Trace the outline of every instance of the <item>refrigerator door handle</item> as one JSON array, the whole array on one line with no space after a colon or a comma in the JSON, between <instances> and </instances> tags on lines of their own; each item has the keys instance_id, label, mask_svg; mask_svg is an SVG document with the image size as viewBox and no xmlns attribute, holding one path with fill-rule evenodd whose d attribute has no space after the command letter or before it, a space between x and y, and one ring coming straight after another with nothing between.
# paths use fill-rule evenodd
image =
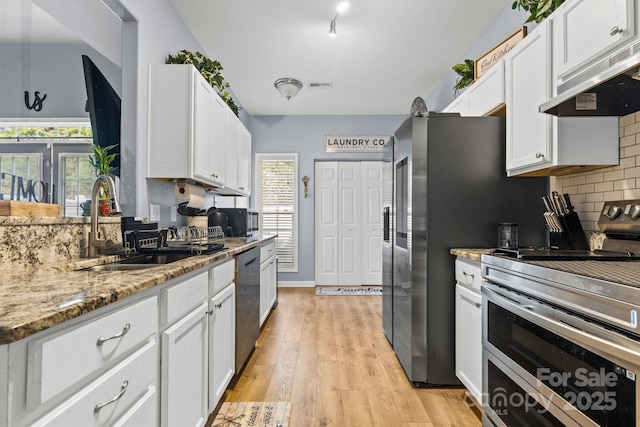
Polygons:
<instances>
[{"instance_id":1,"label":"refrigerator door handle","mask_svg":"<svg viewBox=\"0 0 640 427\"><path fill-rule=\"evenodd\" d=\"M383 210L383 240L386 242L390 243L390 208L388 207L384 207Z\"/></svg>"}]
</instances>

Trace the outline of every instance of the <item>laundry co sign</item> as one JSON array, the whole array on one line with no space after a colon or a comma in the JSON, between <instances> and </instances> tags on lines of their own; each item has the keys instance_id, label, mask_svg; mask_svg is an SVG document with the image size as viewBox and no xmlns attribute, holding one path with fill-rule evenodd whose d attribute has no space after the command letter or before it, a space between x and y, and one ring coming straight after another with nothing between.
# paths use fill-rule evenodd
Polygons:
<instances>
[{"instance_id":1,"label":"laundry co sign","mask_svg":"<svg viewBox=\"0 0 640 427\"><path fill-rule=\"evenodd\" d=\"M325 152L382 152L385 146L389 146L392 136L326 136L326 147Z\"/></svg>"}]
</instances>

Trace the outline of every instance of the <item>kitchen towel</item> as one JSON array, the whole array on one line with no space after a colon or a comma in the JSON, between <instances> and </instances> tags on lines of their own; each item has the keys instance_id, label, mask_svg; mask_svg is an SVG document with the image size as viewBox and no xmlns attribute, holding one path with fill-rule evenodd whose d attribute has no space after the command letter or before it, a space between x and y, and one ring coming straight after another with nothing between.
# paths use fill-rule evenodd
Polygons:
<instances>
[{"instance_id":1,"label":"kitchen towel","mask_svg":"<svg viewBox=\"0 0 640 427\"><path fill-rule=\"evenodd\" d=\"M174 193L178 199L184 200L188 200L187 207L198 208L203 208L206 198L206 192L204 188L200 186L195 185L186 183L178 183L174 188Z\"/></svg>"}]
</instances>

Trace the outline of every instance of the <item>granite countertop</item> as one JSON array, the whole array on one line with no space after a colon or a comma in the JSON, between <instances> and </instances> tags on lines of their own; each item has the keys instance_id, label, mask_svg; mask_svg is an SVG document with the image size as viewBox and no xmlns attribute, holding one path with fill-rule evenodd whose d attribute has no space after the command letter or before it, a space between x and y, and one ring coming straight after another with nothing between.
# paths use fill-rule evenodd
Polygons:
<instances>
[{"instance_id":1,"label":"granite countertop","mask_svg":"<svg viewBox=\"0 0 640 427\"><path fill-rule=\"evenodd\" d=\"M95 259L83 259L64 265L40 265L30 268L3 272L0 276L0 345L12 343L109 304L154 287L172 279L260 245L276 236L261 236L252 239L236 238L225 238L226 249L212 254L194 256L157 267L125 271L79 271L74 269L117 261L117 257L103 257Z\"/></svg>"},{"instance_id":2,"label":"granite countertop","mask_svg":"<svg viewBox=\"0 0 640 427\"><path fill-rule=\"evenodd\" d=\"M481 255L486 254L490 254L495 248L453 248L449 250L452 255L466 258L477 261L481 261Z\"/></svg>"}]
</instances>

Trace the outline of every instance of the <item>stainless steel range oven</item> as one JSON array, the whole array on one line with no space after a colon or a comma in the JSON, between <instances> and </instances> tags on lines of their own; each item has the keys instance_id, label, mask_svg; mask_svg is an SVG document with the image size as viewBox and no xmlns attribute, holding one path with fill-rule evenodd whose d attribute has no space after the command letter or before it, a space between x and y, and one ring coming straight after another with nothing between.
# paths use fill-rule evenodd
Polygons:
<instances>
[{"instance_id":1,"label":"stainless steel range oven","mask_svg":"<svg viewBox=\"0 0 640 427\"><path fill-rule=\"evenodd\" d=\"M550 259L523 260L496 254L482 257L482 274L486 281L482 286L483 302L483 426L640 426L640 378L640 332L637 316L640 311L640 260L615 261L580 257L578 261L563 257L561 261ZM629 232L629 217L625 225Z\"/></svg>"}]
</instances>

